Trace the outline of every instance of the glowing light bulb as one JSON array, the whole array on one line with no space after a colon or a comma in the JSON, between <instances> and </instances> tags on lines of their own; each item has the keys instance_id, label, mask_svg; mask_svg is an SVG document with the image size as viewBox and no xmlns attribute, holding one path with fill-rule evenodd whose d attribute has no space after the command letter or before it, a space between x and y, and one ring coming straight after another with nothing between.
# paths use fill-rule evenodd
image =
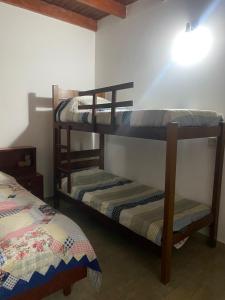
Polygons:
<instances>
[{"instance_id":1,"label":"glowing light bulb","mask_svg":"<svg viewBox=\"0 0 225 300\"><path fill-rule=\"evenodd\" d=\"M204 27L200 26L193 30L179 33L176 37L173 44L172 49L172 59L177 63L184 66L189 66L197 63L204 59L208 54L212 46L212 36L209 30Z\"/></svg>"}]
</instances>

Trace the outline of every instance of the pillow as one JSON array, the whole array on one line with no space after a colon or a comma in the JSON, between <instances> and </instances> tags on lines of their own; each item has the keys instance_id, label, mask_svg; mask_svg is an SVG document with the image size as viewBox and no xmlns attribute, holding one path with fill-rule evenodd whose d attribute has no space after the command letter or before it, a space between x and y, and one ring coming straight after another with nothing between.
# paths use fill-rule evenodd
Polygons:
<instances>
[{"instance_id":1,"label":"pillow","mask_svg":"<svg viewBox=\"0 0 225 300\"><path fill-rule=\"evenodd\" d=\"M13 177L5 173L0 171L0 184L11 184L16 182L16 179Z\"/></svg>"}]
</instances>

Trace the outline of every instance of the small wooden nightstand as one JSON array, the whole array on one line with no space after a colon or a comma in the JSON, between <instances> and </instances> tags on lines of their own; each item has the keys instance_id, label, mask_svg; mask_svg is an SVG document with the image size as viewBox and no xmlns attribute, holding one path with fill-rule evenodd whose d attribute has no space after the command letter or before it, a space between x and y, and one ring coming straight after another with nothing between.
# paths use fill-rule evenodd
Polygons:
<instances>
[{"instance_id":1,"label":"small wooden nightstand","mask_svg":"<svg viewBox=\"0 0 225 300\"><path fill-rule=\"evenodd\" d=\"M6 173L15 177L19 184L20 184L26 189L39 198L43 200L43 176L36 172L36 147L25 147L20 147L8 148L0 149L0 170Z\"/></svg>"},{"instance_id":2,"label":"small wooden nightstand","mask_svg":"<svg viewBox=\"0 0 225 300\"><path fill-rule=\"evenodd\" d=\"M38 173L33 173L35 174L28 174L20 176L16 176L16 179L18 183L22 185L25 189L29 190L32 194L39 198L43 200L44 197L43 192L43 177L42 175Z\"/></svg>"}]
</instances>

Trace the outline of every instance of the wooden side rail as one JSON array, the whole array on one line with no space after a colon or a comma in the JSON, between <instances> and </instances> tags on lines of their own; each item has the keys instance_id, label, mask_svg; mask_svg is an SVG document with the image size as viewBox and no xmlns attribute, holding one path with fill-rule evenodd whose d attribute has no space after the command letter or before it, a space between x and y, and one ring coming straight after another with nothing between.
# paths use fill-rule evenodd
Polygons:
<instances>
[{"instance_id":1,"label":"wooden side rail","mask_svg":"<svg viewBox=\"0 0 225 300\"><path fill-rule=\"evenodd\" d=\"M193 233L205 227L210 226L213 222L213 217L212 213L208 215L199 220L192 223L185 228L180 232L174 232L173 237L173 243L174 245L181 241L187 237L188 237Z\"/></svg>"}]
</instances>

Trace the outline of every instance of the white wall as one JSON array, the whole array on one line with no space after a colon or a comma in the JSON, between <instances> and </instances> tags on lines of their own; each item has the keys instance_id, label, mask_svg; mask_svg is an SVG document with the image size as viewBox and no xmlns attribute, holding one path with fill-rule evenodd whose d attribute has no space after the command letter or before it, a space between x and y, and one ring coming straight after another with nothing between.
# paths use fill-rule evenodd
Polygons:
<instances>
[{"instance_id":1,"label":"white wall","mask_svg":"<svg viewBox=\"0 0 225 300\"><path fill-rule=\"evenodd\" d=\"M23 145L32 145L37 146L37 163L38 171L44 174L45 182L45 195L50 196L52 188L52 111L36 111L36 107L51 108L51 88L52 84L58 84L64 88L87 89L94 87L95 48L95 34L91 31L21 9L0 3L0 118L1 122L0 139L0 147L16 146Z\"/></svg>"},{"instance_id":2,"label":"white wall","mask_svg":"<svg viewBox=\"0 0 225 300\"><path fill-rule=\"evenodd\" d=\"M214 37L213 49L208 57L200 64L187 68L171 64L171 44L177 32L185 28L185 24L189 21L193 21L204 12L206 1L176 0L161 1L157 0L142 0L129 6L127 19L123 20L113 17L108 17L101 21L96 36L96 87L131 81L135 82L133 97L136 108L190 108L215 110L225 115L225 62L224 58L225 48L225 1L221 1L219 6L208 18L205 25L211 30ZM164 182L165 144L161 142L115 137L107 138L106 161L107 169L119 174L140 180L142 182L163 188ZM179 143L177 190L179 194L210 204L215 147L209 147L207 140L184 141ZM220 213L219 234L219 240L225 242L225 194L224 175ZM215 3L219 1L210 1Z\"/></svg>"}]
</instances>

